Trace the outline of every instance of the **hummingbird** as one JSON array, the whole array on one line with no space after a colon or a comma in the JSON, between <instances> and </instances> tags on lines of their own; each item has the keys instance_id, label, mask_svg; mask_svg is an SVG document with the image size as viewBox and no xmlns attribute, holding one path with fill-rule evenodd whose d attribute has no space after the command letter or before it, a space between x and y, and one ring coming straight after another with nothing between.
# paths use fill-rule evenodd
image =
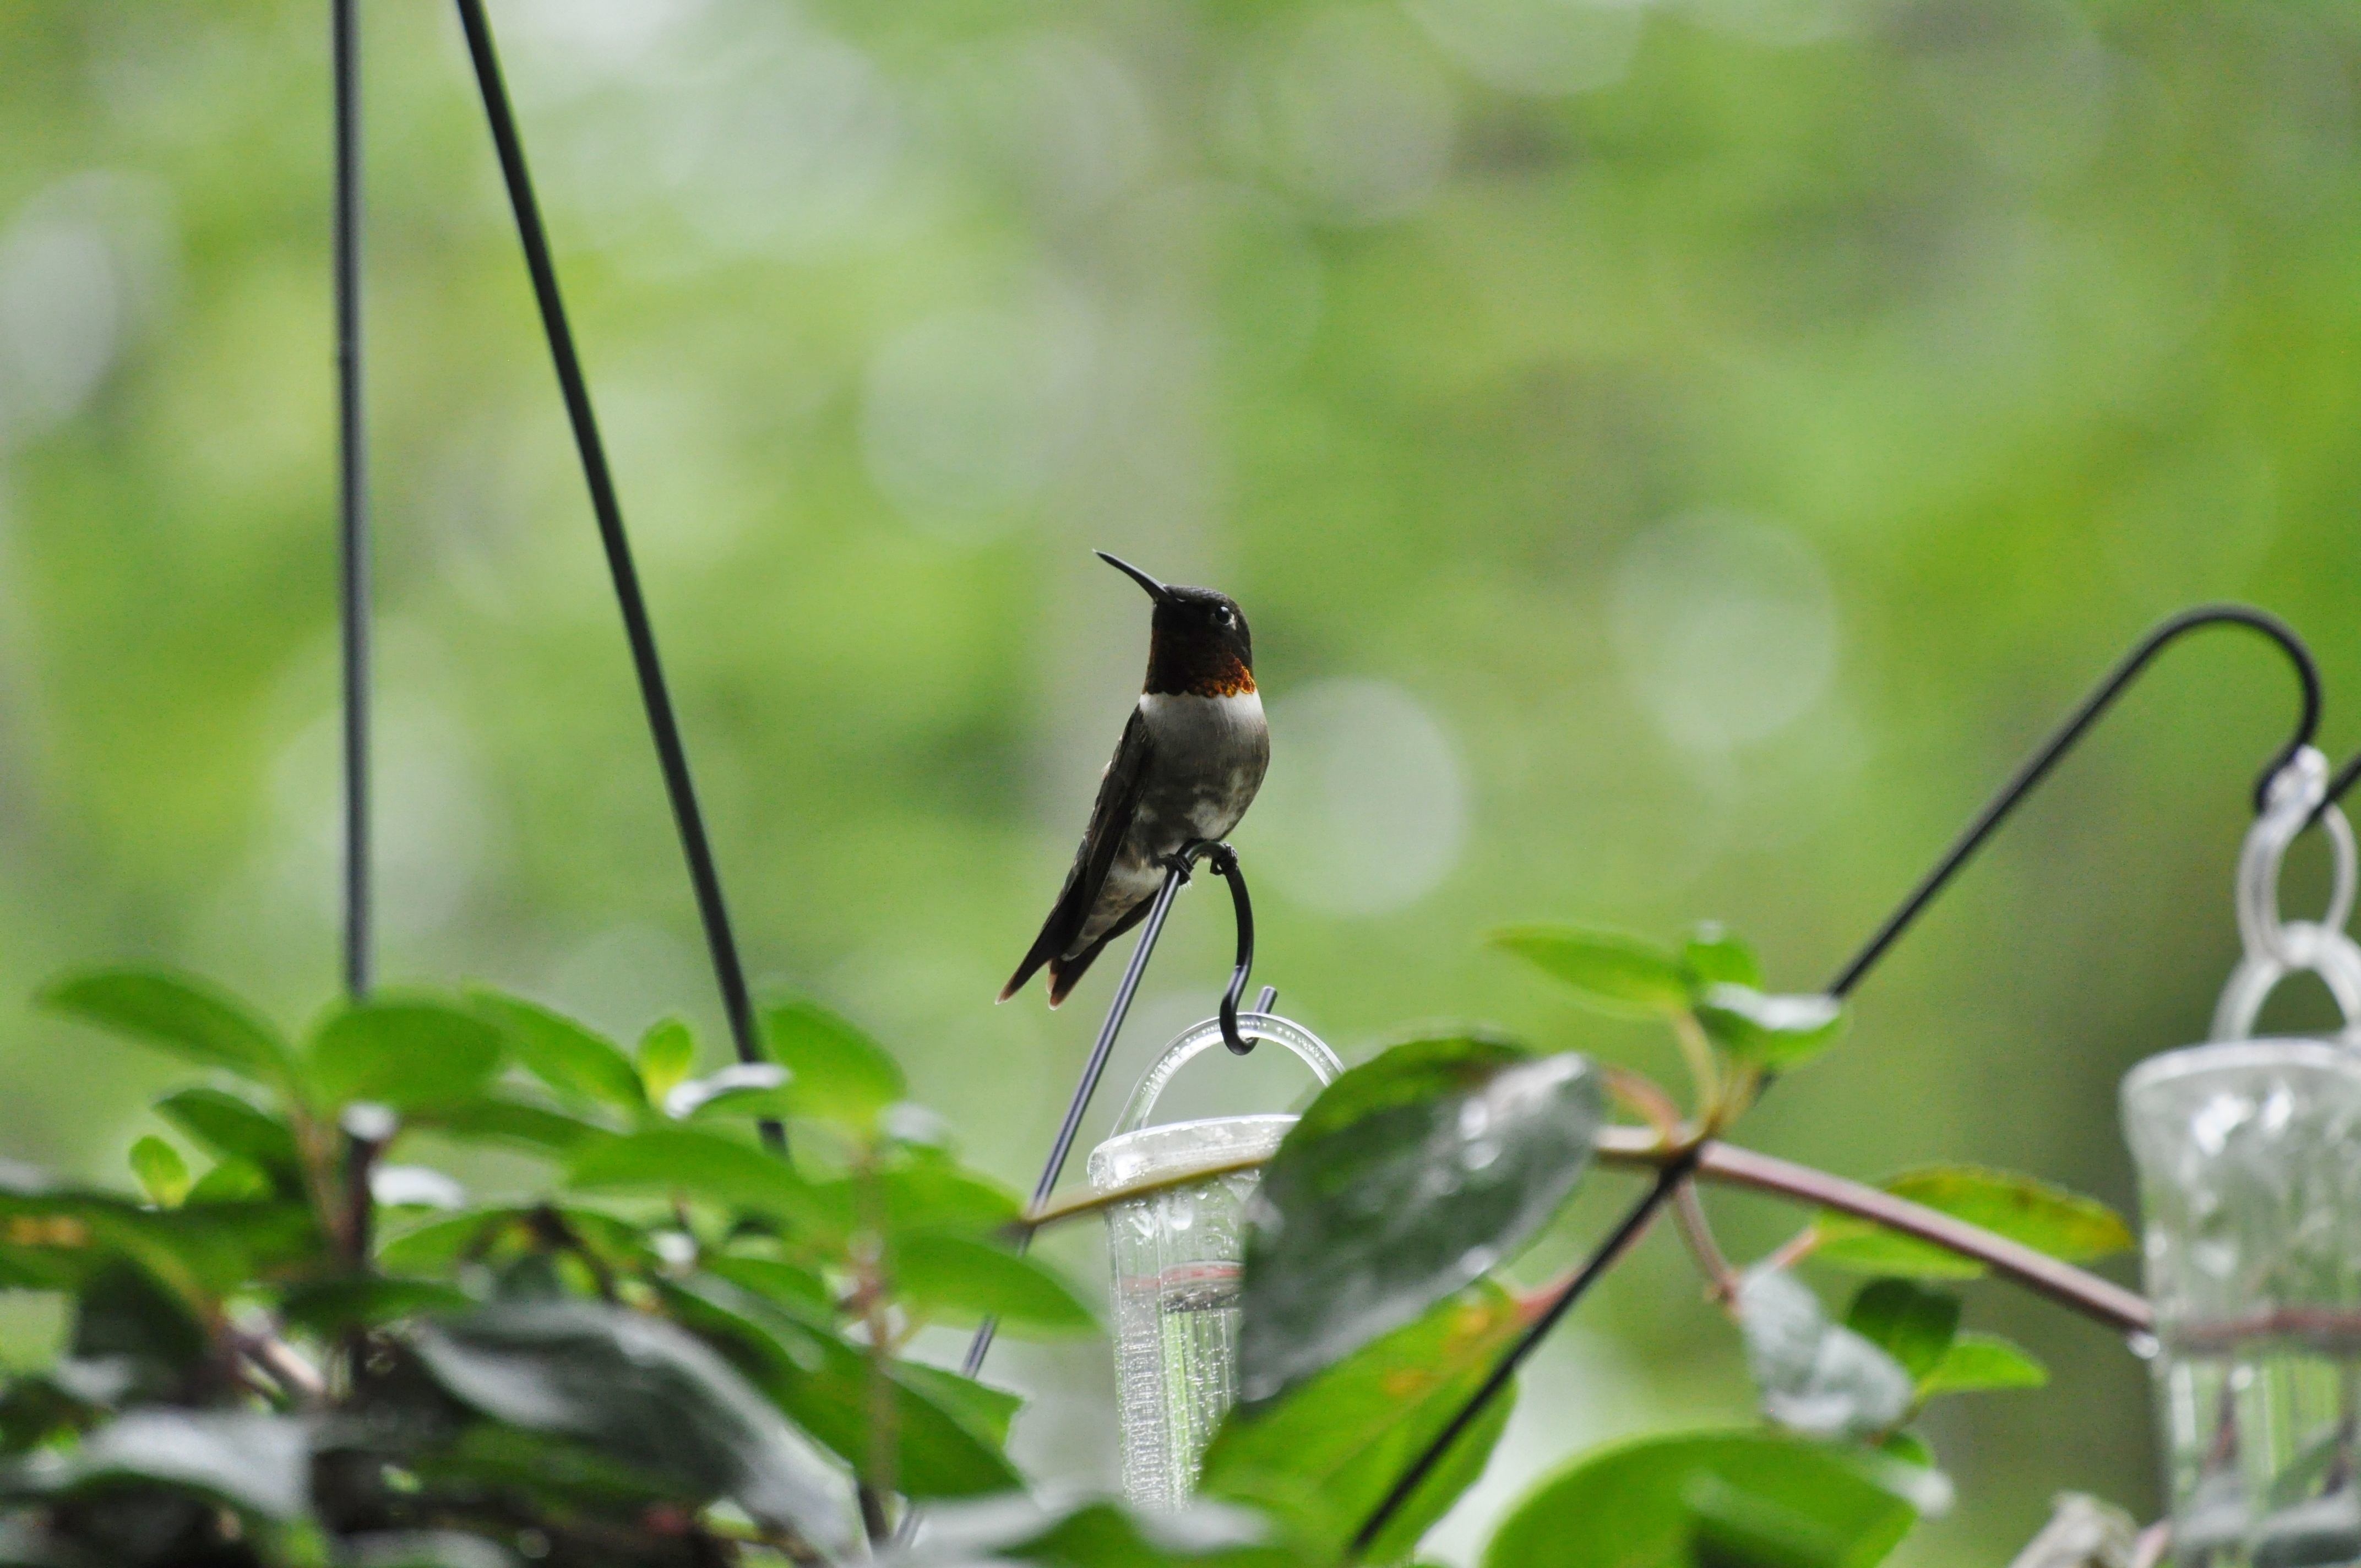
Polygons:
<instances>
[{"instance_id":1,"label":"hummingbird","mask_svg":"<svg viewBox=\"0 0 2361 1568\"><path fill-rule=\"evenodd\" d=\"M1268 762L1268 731L1253 675L1250 633L1243 613L1233 598L1209 588L1167 585L1109 553L1093 554L1139 584L1154 601L1149 653L1143 688L1101 782L1090 821L1062 889L1032 946L998 999L1006 1002L1046 963L1051 1008L1062 1003L1104 948L1146 916L1171 860L1193 841L1221 839L1235 828L1257 792Z\"/></svg>"}]
</instances>

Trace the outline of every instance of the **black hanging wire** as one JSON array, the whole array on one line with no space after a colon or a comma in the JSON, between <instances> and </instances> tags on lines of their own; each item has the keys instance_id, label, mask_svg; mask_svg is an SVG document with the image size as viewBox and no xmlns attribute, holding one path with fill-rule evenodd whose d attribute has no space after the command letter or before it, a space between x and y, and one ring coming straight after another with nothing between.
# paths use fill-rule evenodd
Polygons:
<instances>
[{"instance_id":1,"label":"black hanging wire","mask_svg":"<svg viewBox=\"0 0 2361 1568\"><path fill-rule=\"evenodd\" d=\"M2323 700L2316 662L2301 638L2279 618L2244 605L2198 607L2168 619L2142 638L1989 802L1827 988L1828 994L1842 999L1853 990L2010 815L2166 648L2191 632L2214 625L2241 626L2266 637L2286 655L2300 682L2301 708L2295 734L2262 771L2254 793L2258 810L2272 779L2316 735ZM1595 1248L1461 1409L1399 1478L1353 1538L1352 1555L1364 1553L1468 1428L1547 1335L1639 1236L1698 1166L1707 1140L1699 1139L1675 1151L1638 1201ZM2361 773L2361 755L2339 774L2345 787Z\"/></svg>"},{"instance_id":2,"label":"black hanging wire","mask_svg":"<svg viewBox=\"0 0 2361 1568\"><path fill-rule=\"evenodd\" d=\"M648 720L737 1055L744 1063L764 1060L747 985L719 876L597 421L561 294L536 196L481 0L456 1L597 522ZM765 1142L784 1148L785 1131L777 1122L762 1124Z\"/></svg>"},{"instance_id":3,"label":"black hanging wire","mask_svg":"<svg viewBox=\"0 0 2361 1568\"><path fill-rule=\"evenodd\" d=\"M370 554L367 510L360 268L363 184L357 0L331 0L334 126L333 274L339 433L339 619L342 664L344 804L343 970L346 992L357 999L369 992L373 979L372 888L370 845Z\"/></svg>"}]
</instances>

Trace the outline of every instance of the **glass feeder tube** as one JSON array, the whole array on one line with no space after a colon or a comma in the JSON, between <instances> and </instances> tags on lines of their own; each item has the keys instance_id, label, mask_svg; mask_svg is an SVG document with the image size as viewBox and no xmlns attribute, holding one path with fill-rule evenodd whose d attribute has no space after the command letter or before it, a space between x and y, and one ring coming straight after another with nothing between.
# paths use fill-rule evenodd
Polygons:
<instances>
[{"instance_id":1,"label":"glass feeder tube","mask_svg":"<svg viewBox=\"0 0 2361 1568\"><path fill-rule=\"evenodd\" d=\"M2323 817L2336 859L2337 891L2327 921L2280 925L2275 907L2279 855L2305 823L2310 804L2277 802L2250 837L2239 880L2240 923L2247 954L2225 990L2210 1044L2169 1052L2139 1064L2122 1085L2123 1119L2140 1179L2146 1281L2156 1320L2155 1389L2172 1506L2173 1552L2181 1568L2328 1568L2361 1563L2361 1058L2351 1025L2361 1017L2361 951L2340 928L2352 905L2354 853L2351 831L2333 810ZM2280 979L2300 970L2318 973L2344 1011L2348 1028L2336 1039L2247 1038L2262 1002Z\"/></svg>"},{"instance_id":2,"label":"glass feeder tube","mask_svg":"<svg viewBox=\"0 0 2361 1568\"><path fill-rule=\"evenodd\" d=\"M1244 1212L1260 1175L1249 1168L1162 1190L1109 1207L1107 1214L1124 1492L1135 1505L1176 1508L1190 1499L1204 1447L1235 1401ZM1145 1125L1156 1101L1180 1066L1223 1040L1218 1022L1208 1019L1176 1039L1142 1078L1111 1136L1090 1156L1087 1173L1093 1190L1102 1194L1227 1162L1267 1159L1297 1120L1290 1114L1255 1114ZM1248 1037L1279 1044L1301 1058L1324 1086L1343 1069L1337 1058L1319 1038L1285 1018L1249 1013L1239 1021Z\"/></svg>"}]
</instances>

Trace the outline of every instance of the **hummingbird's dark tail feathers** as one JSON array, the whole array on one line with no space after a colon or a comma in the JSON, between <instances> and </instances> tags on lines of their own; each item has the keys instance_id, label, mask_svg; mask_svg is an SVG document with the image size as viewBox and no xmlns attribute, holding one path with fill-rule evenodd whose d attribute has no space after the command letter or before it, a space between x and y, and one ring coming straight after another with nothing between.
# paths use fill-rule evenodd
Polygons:
<instances>
[{"instance_id":1,"label":"hummingbird's dark tail feathers","mask_svg":"<svg viewBox=\"0 0 2361 1568\"><path fill-rule=\"evenodd\" d=\"M1059 1006L1071 992L1101 952L1108 944L1137 926L1146 916L1155 902L1152 897L1139 900L1125 916L1084 949L1071 957L1053 958L1049 962L1049 1003L1052 1008Z\"/></svg>"},{"instance_id":2,"label":"hummingbird's dark tail feathers","mask_svg":"<svg viewBox=\"0 0 2361 1568\"><path fill-rule=\"evenodd\" d=\"M1051 960L1061 943L1058 922L1054 911L1051 920L1045 927L1016 971L997 997L997 1002L1005 1003L1018 993L1043 964ZM1058 999L1054 994L1051 1004L1055 1006Z\"/></svg>"}]
</instances>

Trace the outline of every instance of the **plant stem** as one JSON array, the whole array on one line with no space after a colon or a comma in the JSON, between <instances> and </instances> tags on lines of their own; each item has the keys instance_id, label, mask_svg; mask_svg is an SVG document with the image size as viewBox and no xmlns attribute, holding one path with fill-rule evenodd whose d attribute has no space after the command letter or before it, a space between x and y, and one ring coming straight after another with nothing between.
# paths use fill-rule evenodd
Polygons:
<instances>
[{"instance_id":1,"label":"plant stem","mask_svg":"<svg viewBox=\"0 0 2361 1568\"><path fill-rule=\"evenodd\" d=\"M2135 1292L1964 1221L1830 1173L1713 1139L1699 1150L1697 1179L1750 1190L1856 1217L1985 1264L1999 1275L2116 1331L2129 1334L2152 1332L2152 1315L2147 1302ZM1257 1168L1263 1161L1241 1158L1033 1211L1017 1223L1027 1233L1106 1207L1215 1177ZM1666 1143L1651 1130L1613 1126L1601 1133L1596 1157L1603 1167L1653 1169L1671 1161L1684 1145Z\"/></svg>"},{"instance_id":2,"label":"plant stem","mask_svg":"<svg viewBox=\"0 0 2361 1568\"><path fill-rule=\"evenodd\" d=\"M1741 1279L1719 1245L1693 1181L1683 1180L1675 1196L1675 1209L1682 1236L1706 1278L1711 1297L1727 1310L1735 1307Z\"/></svg>"}]
</instances>

